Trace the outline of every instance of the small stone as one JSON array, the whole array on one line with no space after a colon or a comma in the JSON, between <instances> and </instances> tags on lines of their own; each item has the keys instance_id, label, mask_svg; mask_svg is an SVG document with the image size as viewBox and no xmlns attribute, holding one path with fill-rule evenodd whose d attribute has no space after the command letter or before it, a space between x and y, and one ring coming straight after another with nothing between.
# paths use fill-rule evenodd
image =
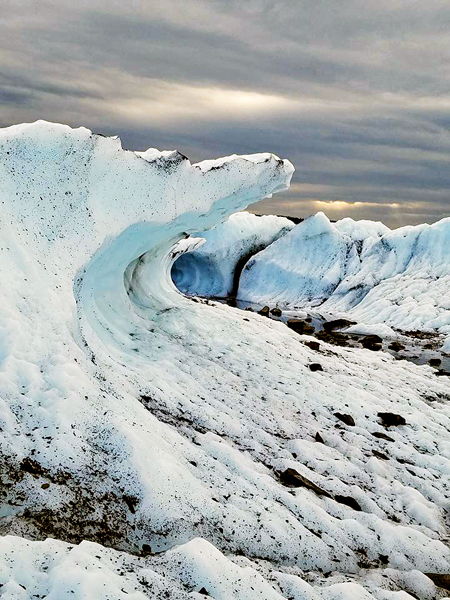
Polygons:
<instances>
[{"instance_id":1,"label":"small stone","mask_svg":"<svg viewBox=\"0 0 450 600\"><path fill-rule=\"evenodd\" d=\"M300 487L305 487L316 493L317 495L322 496L331 497L329 493L322 489L312 482L298 473L295 469L289 468L279 474L279 478L281 483L287 487L297 488Z\"/></svg>"},{"instance_id":2,"label":"small stone","mask_svg":"<svg viewBox=\"0 0 450 600\"><path fill-rule=\"evenodd\" d=\"M316 432L315 437L315 441L319 443L325 444L325 443L322 437L319 432Z\"/></svg>"},{"instance_id":3,"label":"small stone","mask_svg":"<svg viewBox=\"0 0 450 600\"><path fill-rule=\"evenodd\" d=\"M313 334L315 330L313 326L308 324L305 320L299 319L289 319L287 322L287 326L294 331L299 334L304 334L308 335Z\"/></svg>"},{"instance_id":4,"label":"small stone","mask_svg":"<svg viewBox=\"0 0 450 600\"><path fill-rule=\"evenodd\" d=\"M349 426L355 426L355 422L353 417L352 416L348 414L344 414L337 412L338 413L334 413L334 416Z\"/></svg>"},{"instance_id":5,"label":"small stone","mask_svg":"<svg viewBox=\"0 0 450 600\"><path fill-rule=\"evenodd\" d=\"M430 366L437 367L441 364L441 359L439 358L430 358L429 363Z\"/></svg>"},{"instance_id":6,"label":"small stone","mask_svg":"<svg viewBox=\"0 0 450 600\"><path fill-rule=\"evenodd\" d=\"M394 341L388 345L388 349L398 352L405 349L405 346L401 343L397 341Z\"/></svg>"},{"instance_id":7,"label":"small stone","mask_svg":"<svg viewBox=\"0 0 450 600\"><path fill-rule=\"evenodd\" d=\"M304 343L306 344L305 345L309 347L311 350L318 351L320 350L320 343L315 341L308 341Z\"/></svg>"},{"instance_id":8,"label":"small stone","mask_svg":"<svg viewBox=\"0 0 450 600\"><path fill-rule=\"evenodd\" d=\"M198 593L203 595L210 596L209 592L204 588L206 587L202 587L199 591Z\"/></svg>"},{"instance_id":9,"label":"small stone","mask_svg":"<svg viewBox=\"0 0 450 600\"><path fill-rule=\"evenodd\" d=\"M151 554L151 549L150 545L144 543L142 546L142 553L144 556L150 554Z\"/></svg>"},{"instance_id":10,"label":"small stone","mask_svg":"<svg viewBox=\"0 0 450 600\"><path fill-rule=\"evenodd\" d=\"M372 432L371 435L377 438L386 440L387 441L394 442L395 440L386 434L382 432Z\"/></svg>"},{"instance_id":11,"label":"small stone","mask_svg":"<svg viewBox=\"0 0 450 600\"><path fill-rule=\"evenodd\" d=\"M42 490L43 488L44 490L49 488L50 486L50 484L48 483L43 483L41 486Z\"/></svg>"},{"instance_id":12,"label":"small stone","mask_svg":"<svg viewBox=\"0 0 450 600\"><path fill-rule=\"evenodd\" d=\"M348 506L354 510L357 511L362 511L361 507L357 501L353 498L349 496L336 495L334 498L337 502Z\"/></svg>"},{"instance_id":13,"label":"small stone","mask_svg":"<svg viewBox=\"0 0 450 600\"><path fill-rule=\"evenodd\" d=\"M426 576L433 581L434 584L438 587L445 590L450 591L450 574L441 574L429 573L425 573Z\"/></svg>"},{"instance_id":14,"label":"small stone","mask_svg":"<svg viewBox=\"0 0 450 600\"><path fill-rule=\"evenodd\" d=\"M270 310L270 312L271 314L276 317L281 317L282 313L282 311L277 307L275 307Z\"/></svg>"},{"instance_id":15,"label":"small stone","mask_svg":"<svg viewBox=\"0 0 450 600\"><path fill-rule=\"evenodd\" d=\"M269 306L265 306L259 310L258 313L259 314L263 316L269 317L269 310L270 312Z\"/></svg>"},{"instance_id":16,"label":"small stone","mask_svg":"<svg viewBox=\"0 0 450 600\"><path fill-rule=\"evenodd\" d=\"M364 348L367 349L374 351L378 351L382 349L382 339L380 336L376 335L368 335L363 338L362 337L361 343Z\"/></svg>"},{"instance_id":17,"label":"small stone","mask_svg":"<svg viewBox=\"0 0 450 600\"><path fill-rule=\"evenodd\" d=\"M448 371L442 370L444 369L440 369L434 374L437 376L446 376L450 377L450 372Z\"/></svg>"},{"instance_id":18,"label":"small stone","mask_svg":"<svg viewBox=\"0 0 450 600\"><path fill-rule=\"evenodd\" d=\"M313 372L319 371L323 371L321 364L317 363L313 363L309 365L310 370Z\"/></svg>"},{"instance_id":19,"label":"small stone","mask_svg":"<svg viewBox=\"0 0 450 600\"><path fill-rule=\"evenodd\" d=\"M254 312L254 309L250 307L247 307L244 309L245 311Z\"/></svg>"},{"instance_id":20,"label":"small stone","mask_svg":"<svg viewBox=\"0 0 450 600\"><path fill-rule=\"evenodd\" d=\"M389 457L385 454L376 450L372 450L373 455L377 458L384 460L389 460Z\"/></svg>"},{"instance_id":21,"label":"small stone","mask_svg":"<svg viewBox=\"0 0 450 600\"><path fill-rule=\"evenodd\" d=\"M323 323L323 327L322 325L324 331L329 333L335 329L342 329L350 326L355 324L357 323L346 319L337 319L335 320L334 320Z\"/></svg>"},{"instance_id":22,"label":"small stone","mask_svg":"<svg viewBox=\"0 0 450 600\"><path fill-rule=\"evenodd\" d=\"M405 418L398 414L387 412L380 412L376 415L381 418L382 424L388 427L391 426L398 426L407 424Z\"/></svg>"}]
</instances>

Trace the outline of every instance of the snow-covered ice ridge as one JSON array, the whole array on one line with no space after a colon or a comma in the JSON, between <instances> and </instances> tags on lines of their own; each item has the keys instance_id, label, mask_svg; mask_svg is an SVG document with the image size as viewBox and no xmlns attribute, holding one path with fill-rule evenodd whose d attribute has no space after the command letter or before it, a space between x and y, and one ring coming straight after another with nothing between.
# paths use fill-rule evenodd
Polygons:
<instances>
[{"instance_id":1,"label":"snow-covered ice ridge","mask_svg":"<svg viewBox=\"0 0 450 600\"><path fill-rule=\"evenodd\" d=\"M254 302L276 303L285 307L302 306L319 306L327 314L345 313L359 322L370 324L384 324L405 330L421 330L434 331L450 336L450 217L431 225L409 226L390 231L383 223L367 221L353 221L349 217L332 224L323 213L319 212L294 228L286 235L252 258L245 267L240 280L239 297Z\"/></svg>"},{"instance_id":2,"label":"snow-covered ice ridge","mask_svg":"<svg viewBox=\"0 0 450 600\"><path fill-rule=\"evenodd\" d=\"M264 216L260 217L246 212L240 212L232 215L224 222L208 231L196 235L201 236L202 242L194 249L181 255L175 262L172 269L172 277L177 287L185 294L209 297L226 297L230 295L236 295L239 282L239 276L243 267L252 255L260 251L294 227L294 223L287 218L275 216Z\"/></svg>"},{"instance_id":3,"label":"snow-covered ice ridge","mask_svg":"<svg viewBox=\"0 0 450 600\"><path fill-rule=\"evenodd\" d=\"M326 346L318 354L304 344L308 339L271 320L224 306L194 302L178 293L169 276L174 258L192 245L185 235L207 229L257 200L288 186L293 169L289 162L267 154L191 165L180 153L150 151L141 155L121 149L119 140L92 134L89 130L39 122L0 131L1 272L0 305L0 462L2 478L0 501L0 593L2 599L61 598L84 599L205 598L205 592L217 600L288 599L319 600L437 598L445 596L424 573L449 573L448 527L450 455L450 409L448 387L430 368L397 361L382 353ZM287 488L277 474L291 467L318 487ZM403 414L407 425L384 429L377 414L384 410ZM335 414L351 414L356 425L345 425ZM308 365L319 361L324 371L311 371ZM325 443L314 441L318 431Z\"/></svg>"}]
</instances>

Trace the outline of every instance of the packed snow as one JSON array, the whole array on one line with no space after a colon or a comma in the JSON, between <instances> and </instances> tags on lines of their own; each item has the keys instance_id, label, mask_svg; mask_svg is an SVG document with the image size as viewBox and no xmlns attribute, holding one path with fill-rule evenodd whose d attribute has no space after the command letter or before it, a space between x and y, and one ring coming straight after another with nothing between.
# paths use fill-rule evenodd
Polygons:
<instances>
[{"instance_id":1,"label":"packed snow","mask_svg":"<svg viewBox=\"0 0 450 600\"><path fill-rule=\"evenodd\" d=\"M178 289L186 294L207 297L226 297L230 295L236 295L240 272L242 268L252 255L260 251L294 227L294 223L286 218L274 216L258 216L245 212L241 212L232 215L223 223L208 231L194 235L201 236L206 242L194 250L182 255L179 259L175 261L172 270L172 277Z\"/></svg>"},{"instance_id":2,"label":"packed snow","mask_svg":"<svg viewBox=\"0 0 450 600\"><path fill-rule=\"evenodd\" d=\"M263 303L273 303L286 307L320 307L321 312L332 314L344 314L364 325L389 326L408 331L434 331L450 337L450 217L432 225L408 226L391 231L382 224L368 221L357 222L347 218L332 224L322 212L317 214L299 224L286 235L250 259L242 272L238 294L241 299Z\"/></svg>"},{"instance_id":3,"label":"packed snow","mask_svg":"<svg viewBox=\"0 0 450 600\"><path fill-rule=\"evenodd\" d=\"M182 296L169 276L176 257L200 243L185 236L216 225L254 201L288 187L293 165L268 154L191 164L182 154L152 151L139 155L122 149L119 140L92 134L89 130L39 122L0 131L1 269L0 423L2 483L0 537L0 592L6 600L78 598L211 598L231 600L290 598L312 600L440 598L446 596L425 573L449 573L448 523L450 456L450 408L447 378L435 378L433 370L362 349L335 348L322 343L318 352L308 347L309 337L298 335L281 323L223 305ZM406 422L394 427L383 425L382 412L400 413ZM282 477L288 468L299 474L292 485Z\"/></svg>"}]
</instances>

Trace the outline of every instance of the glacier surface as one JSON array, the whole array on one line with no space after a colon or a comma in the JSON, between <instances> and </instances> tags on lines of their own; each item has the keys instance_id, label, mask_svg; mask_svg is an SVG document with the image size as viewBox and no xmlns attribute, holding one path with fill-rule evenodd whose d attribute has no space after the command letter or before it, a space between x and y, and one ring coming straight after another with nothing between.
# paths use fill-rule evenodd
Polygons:
<instances>
[{"instance_id":1,"label":"glacier surface","mask_svg":"<svg viewBox=\"0 0 450 600\"><path fill-rule=\"evenodd\" d=\"M322 312L332 314L346 314L349 318L368 325L385 325L408 331L420 330L437 332L450 338L450 217L432 225L408 226L391 231L382 224L368 221L355 221L347 218L332 224L322 212L299 224L286 235L250 259L242 272L238 294L239 298L260 303L275 303L285 307L319 307Z\"/></svg>"},{"instance_id":2,"label":"glacier surface","mask_svg":"<svg viewBox=\"0 0 450 600\"><path fill-rule=\"evenodd\" d=\"M444 595L425 573L449 573L448 529L450 454L450 412L448 384L433 376L433 370L361 349L335 348L322 343L320 353L307 347L308 337L295 334L281 323L214 303L190 300L178 292L170 277L174 259L197 244L186 236L212 227L256 200L288 187L293 165L269 154L221 159L193 165L180 153L151 150L140 154L122 150L119 140L91 134L90 130L40 122L0 130L1 271L0 306L0 461L2 481L0 535L0 592L6 600L27 599L179 598L254 599L434 599ZM377 413L387 411L403 414L407 424L386 430ZM279 474L293 468L310 485L286 486ZM355 425L345 424L337 415L351 414ZM310 365L319 361L323 371L311 371ZM324 443L315 441L319 431Z\"/></svg>"}]
</instances>

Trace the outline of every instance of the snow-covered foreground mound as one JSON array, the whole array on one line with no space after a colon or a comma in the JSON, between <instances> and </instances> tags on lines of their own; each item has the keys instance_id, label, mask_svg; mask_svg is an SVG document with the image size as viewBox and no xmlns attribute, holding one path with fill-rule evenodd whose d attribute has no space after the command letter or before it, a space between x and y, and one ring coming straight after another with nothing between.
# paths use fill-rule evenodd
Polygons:
<instances>
[{"instance_id":1,"label":"snow-covered foreground mound","mask_svg":"<svg viewBox=\"0 0 450 600\"><path fill-rule=\"evenodd\" d=\"M183 255L175 261L172 270L172 277L178 289L187 294L208 297L225 297L237 294L240 272L245 264L253 254L260 251L294 227L294 223L286 218L274 216L258 216L245 212L240 212L230 216L228 220L209 231L199 234L205 241L201 246Z\"/></svg>"},{"instance_id":2,"label":"snow-covered foreground mound","mask_svg":"<svg viewBox=\"0 0 450 600\"><path fill-rule=\"evenodd\" d=\"M347 218L332 224L322 212L299 224L285 236L251 259L242 273L239 289L239 298L257 302L277 303L283 306L321 306L322 311L332 313L345 312L358 321L369 324L383 323L406 330L434 330L450 336L450 217L432 225L405 227L392 231L380 223L365 221L356 222Z\"/></svg>"},{"instance_id":3,"label":"snow-covered foreground mound","mask_svg":"<svg viewBox=\"0 0 450 600\"><path fill-rule=\"evenodd\" d=\"M444 596L423 573L449 573L448 527L450 455L450 411L448 385L426 368L362 350L332 348L323 343L318 354L281 323L219 305L212 306L184 298L171 282L170 271L175 255L190 246L184 235L210 227L249 203L287 186L292 172L291 165L272 156L237 157L193 165L179 154L150 151L141 157L121 149L119 141L94 135L87 130L41 123L4 129L0 134L1 245L0 382L1 486L0 591L5 599L52 598L202 598L204 592L217 599L395 599L415 597L430 599ZM401 413L407 424L385 429L378 412ZM311 364L320 362L323 371L309 369ZM314 440L318 431L324 443Z\"/></svg>"}]
</instances>

